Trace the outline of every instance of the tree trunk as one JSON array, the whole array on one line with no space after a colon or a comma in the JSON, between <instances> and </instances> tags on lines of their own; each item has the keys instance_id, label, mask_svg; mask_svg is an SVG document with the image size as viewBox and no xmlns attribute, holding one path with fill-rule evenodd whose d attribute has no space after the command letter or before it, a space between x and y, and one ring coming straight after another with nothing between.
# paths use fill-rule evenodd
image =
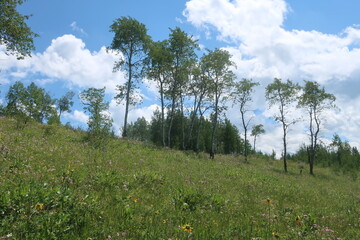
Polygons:
<instances>
[{"instance_id":1,"label":"tree trunk","mask_svg":"<svg viewBox=\"0 0 360 240\"><path fill-rule=\"evenodd\" d=\"M130 56L129 63L130 61L129 68L129 77L127 86L126 101L125 115L124 119L124 123L122 135L123 138L127 137L127 121L129 108L130 98L130 94L132 78L132 71L131 62L131 58Z\"/></svg>"},{"instance_id":2,"label":"tree trunk","mask_svg":"<svg viewBox=\"0 0 360 240\"><path fill-rule=\"evenodd\" d=\"M245 139L244 137L245 144L244 145L244 150L245 162L249 161L248 160L247 158L248 154L247 149L248 151L247 146L247 124L245 122L245 117L244 115L245 113L243 109L240 109L241 116L242 120L242 124L243 124ZM243 108L243 106L240 107Z\"/></svg>"},{"instance_id":3,"label":"tree trunk","mask_svg":"<svg viewBox=\"0 0 360 240\"><path fill-rule=\"evenodd\" d=\"M162 136L162 142L163 146L166 146L165 139L165 127L164 120L165 122L164 113L164 97L163 84L161 81L160 85L160 89L161 105L161 120Z\"/></svg>"},{"instance_id":4,"label":"tree trunk","mask_svg":"<svg viewBox=\"0 0 360 240\"><path fill-rule=\"evenodd\" d=\"M217 126L218 116L218 103L219 97L216 93L215 108L215 113L213 123L211 138L211 145L210 158L212 158L213 159L215 155L215 134Z\"/></svg>"}]
</instances>

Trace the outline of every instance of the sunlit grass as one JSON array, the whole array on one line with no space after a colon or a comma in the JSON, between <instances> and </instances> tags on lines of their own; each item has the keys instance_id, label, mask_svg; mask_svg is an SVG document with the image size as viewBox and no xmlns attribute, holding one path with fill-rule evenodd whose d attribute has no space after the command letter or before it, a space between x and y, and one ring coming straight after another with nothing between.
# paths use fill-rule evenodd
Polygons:
<instances>
[{"instance_id":1,"label":"sunlit grass","mask_svg":"<svg viewBox=\"0 0 360 240\"><path fill-rule=\"evenodd\" d=\"M299 163L289 163L289 173L283 173L281 162L250 157L246 164L240 156L217 156L215 160L209 160L207 155L163 149L140 143L116 139L111 140L107 146L101 149L94 149L82 141L84 133L70 130L60 126L48 126L32 123L21 130L16 130L16 122L10 119L0 119L0 238L25 239L286 239L358 239L360 235L360 183L345 175L334 175L330 169L316 168L316 177L299 172Z\"/></svg>"}]
</instances>

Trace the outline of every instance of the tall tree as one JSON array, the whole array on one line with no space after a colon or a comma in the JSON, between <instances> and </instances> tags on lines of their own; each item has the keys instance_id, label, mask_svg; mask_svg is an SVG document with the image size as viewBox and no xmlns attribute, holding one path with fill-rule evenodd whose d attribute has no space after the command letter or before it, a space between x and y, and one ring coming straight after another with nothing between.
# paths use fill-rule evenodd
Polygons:
<instances>
[{"instance_id":1,"label":"tall tree","mask_svg":"<svg viewBox=\"0 0 360 240\"><path fill-rule=\"evenodd\" d=\"M251 135L254 137L253 150L256 154L256 140L258 136L265 133L265 129L264 129L262 124L257 124L259 125L254 125L252 128Z\"/></svg>"},{"instance_id":2,"label":"tall tree","mask_svg":"<svg viewBox=\"0 0 360 240\"><path fill-rule=\"evenodd\" d=\"M36 33L32 32L29 26L24 22L32 15L22 15L16 10L17 6L23 3L23 0L2 0L0 3L0 45L5 45L6 49L5 53L9 55L16 55L18 59L22 59L26 56L31 56L31 51L36 49L33 43L33 38L38 36Z\"/></svg>"},{"instance_id":3,"label":"tall tree","mask_svg":"<svg viewBox=\"0 0 360 240\"><path fill-rule=\"evenodd\" d=\"M189 35L177 27L178 28L170 29L169 42L169 50L171 53L171 72L169 81L169 85L167 95L171 102L169 112L168 137L168 146L171 146L171 134L174 118L175 113L177 105L180 103L180 110L183 114L183 97L184 88L186 84L189 79L189 73L196 61L196 55L195 50L199 47L195 40ZM184 148L184 125L182 121L182 144Z\"/></svg>"},{"instance_id":4,"label":"tall tree","mask_svg":"<svg viewBox=\"0 0 360 240\"><path fill-rule=\"evenodd\" d=\"M170 78L171 62L172 58L171 53L169 50L169 41L162 41L160 42L153 42L150 46L149 56L148 60L147 75L149 78L157 83L159 90L161 106L161 134L162 142L163 146L166 146L165 137L166 136L165 131L165 102L164 104L165 96L165 92L168 86L169 78Z\"/></svg>"},{"instance_id":5,"label":"tall tree","mask_svg":"<svg viewBox=\"0 0 360 240\"><path fill-rule=\"evenodd\" d=\"M202 71L201 72L200 66L198 66L193 69L188 91L189 95L193 98L193 105L190 116L190 124L188 138L190 142L188 143L189 147L190 147L192 139L195 122L198 112L200 113L199 120L198 133L202 122L202 118L204 111L201 110L202 106L206 105L210 97L208 93L209 93L209 83L208 79ZM197 148L193 149L197 151ZM206 112L206 107L205 110Z\"/></svg>"},{"instance_id":6,"label":"tall tree","mask_svg":"<svg viewBox=\"0 0 360 240\"><path fill-rule=\"evenodd\" d=\"M239 108L241 116L243 129L244 129L244 140L247 144L247 134L249 125L252 118L246 119L246 113L250 110L249 107L249 103L252 102L252 96L251 96L254 90L254 87L259 85L259 83L258 82L254 82L250 79L246 79L244 78L239 82L235 84L235 89L232 95L234 103L235 103L239 104ZM248 152L247 149L248 149L246 144L245 144L244 145L244 151L245 161L247 161Z\"/></svg>"},{"instance_id":7,"label":"tall tree","mask_svg":"<svg viewBox=\"0 0 360 240\"><path fill-rule=\"evenodd\" d=\"M266 88L266 98L270 106L277 105L279 110L277 114L274 115L274 120L282 124L283 136L283 153L284 171L287 172L287 136L288 130L290 125L294 124L298 119L289 119L289 113L291 105L294 104L297 99L300 88L297 84L294 84L291 80L287 80L287 81L283 83L281 79L275 78L273 82L269 84Z\"/></svg>"},{"instance_id":8,"label":"tall tree","mask_svg":"<svg viewBox=\"0 0 360 240\"><path fill-rule=\"evenodd\" d=\"M142 70L145 64L145 60L147 55L150 38L147 34L147 30L145 25L130 17L122 17L115 20L113 24L110 27L110 32L113 32L115 35L109 48L109 49L118 51L121 55L121 59L114 64L114 71L121 69L125 70L127 74L127 80L125 84L116 86L119 93L114 97L120 101L125 100L125 110L124 123L122 135L123 137L127 137L127 121L130 104L136 104L136 98L133 91L137 88L136 84L141 78L142 74Z\"/></svg>"},{"instance_id":9,"label":"tall tree","mask_svg":"<svg viewBox=\"0 0 360 240\"><path fill-rule=\"evenodd\" d=\"M226 95L230 90L233 86L235 77L235 75L230 68L236 65L231 61L231 55L228 51L220 49L215 49L214 51L208 50L208 53L203 56L201 60L201 66L202 70L205 74L205 76L209 79L210 85L209 87L213 97L212 103L213 113L213 120L211 136L211 146L210 155L212 159L215 154L215 135L218 123L219 117L220 112L226 107L221 104L227 99Z\"/></svg>"},{"instance_id":10,"label":"tall tree","mask_svg":"<svg viewBox=\"0 0 360 240\"><path fill-rule=\"evenodd\" d=\"M336 108L334 103L336 99L334 95L326 92L324 88L321 88L317 82L313 81L305 81L305 85L303 88L303 92L299 100L299 106L303 108L308 112L309 116L310 145L308 149L308 158L309 162L310 174L313 175L314 173L313 169L317 151L318 149L318 135L320 131L322 120L322 114L326 109Z\"/></svg>"}]
</instances>

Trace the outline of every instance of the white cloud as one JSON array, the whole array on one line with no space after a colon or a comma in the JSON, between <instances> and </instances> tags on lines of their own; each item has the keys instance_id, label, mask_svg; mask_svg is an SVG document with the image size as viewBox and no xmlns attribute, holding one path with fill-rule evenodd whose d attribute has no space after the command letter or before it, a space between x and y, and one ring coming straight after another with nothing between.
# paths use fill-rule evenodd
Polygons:
<instances>
[{"instance_id":1,"label":"white cloud","mask_svg":"<svg viewBox=\"0 0 360 240\"><path fill-rule=\"evenodd\" d=\"M79 27L78 26L76 21L73 21L70 25L70 26L74 32L76 32L80 33L85 36L87 36L87 33L84 31L85 30Z\"/></svg>"},{"instance_id":2,"label":"white cloud","mask_svg":"<svg viewBox=\"0 0 360 240\"><path fill-rule=\"evenodd\" d=\"M8 74L23 78L32 75L39 74L48 79L57 79L65 82L70 87L74 86L82 88L94 87L99 88L106 86L106 91L111 93L115 92L116 85L125 82L124 75L122 72L112 72L114 63L119 57L119 56L112 52L107 52L105 47L101 47L99 51L92 52L87 49L83 41L73 35L64 35L53 40L48 48L42 53L38 53L29 58L19 61L13 56L8 56L0 52L0 58L6 58L7 60L3 67L2 75L7 76ZM16 72L12 71L15 67Z\"/></svg>"},{"instance_id":3,"label":"white cloud","mask_svg":"<svg viewBox=\"0 0 360 240\"><path fill-rule=\"evenodd\" d=\"M64 112L63 115L64 118L76 121L83 124L87 124L88 120L89 120L89 116L87 115L82 111L74 110L72 113Z\"/></svg>"},{"instance_id":4,"label":"white cloud","mask_svg":"<svg viewBox=\"0 0 360 240\"><path fill-rule=\"evenodd\" d=\"M232 1L226 0L191 0L186 3L184 15L190 23L205 30L214 29L218 32L218 39L234 43L238 46L229 47L238 64L238 72L251 77L273 77L309 79L316 80L322 83L332 79L344 80L349 77L360 68L360 50L352 47L360 43L360 31L356 26L348 27L339 35L326 34L316 31L293 30L289 31L285 30L282 25L289 8L285 0L236 0Z\"/></svg>"}]
</instances>

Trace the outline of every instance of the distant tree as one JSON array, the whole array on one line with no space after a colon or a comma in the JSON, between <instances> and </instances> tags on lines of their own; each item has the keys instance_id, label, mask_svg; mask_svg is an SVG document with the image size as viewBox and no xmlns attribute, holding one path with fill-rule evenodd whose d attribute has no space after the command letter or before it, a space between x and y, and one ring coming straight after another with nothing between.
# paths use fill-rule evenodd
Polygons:
<instances>
[{"instance_id":1,"label":"distant tree","mask_svg":"<svg viewBox=\"0 0 360 240\"><path fill-rule=\"evenodd\" d=\"M31 51L36 49L33 43L33 38L39 36L32 32L30 28L25 21L32 15L22 15L18 12L16 8L24 2L23 0L2 0L0 3L0 45L5 45L6 49L5 53L8 55L16 55L18 59L22 59L26 56L31 56Z\"/></svg>"},{"instance_id":2,"label":"distant tree","mask_svg":"<svg viewBox=\"0 0 360 240\"><path fill-rule=\"evenodd\" d=\"M265 133L265 129L264 129L262 124L257 124L259 125L254 125L252 128L251 134L254 138L253 150L255 154L256 152L256 140L258 136Z\"/></svg>"},{"instance_id":3,"label":"distant tree","mask_svg":"<svg viewBox=\"0 0 360 240\"><path fill-rule=\"evenodd\" d=\"M251 96L254 90L254 87L259 85L259 83L258 82L254 82L250 79L246 79L244 78L239 82L235 84L235 89L233 93L232 94L233 102L239 104L239 108L241 116L243 129L244 129L244 140L247 144L247 134L249 125L252 118L246 119L246 113L250 110L249 107L249 103L252 102L252 96ZM247 161L248 151L247 152L247 147L244 143L244 151L245 161Z\"/></svg>"},{"instance_id":4,"label":"distant tree","mask_svg":"<svg viewBox=\"0 0 360 240\"><path fill-rule=\"evenodd\" d=\"M70 91L68 92L58 100L57 101L57 108L59 113L58 115L59 119L60 119L63 112L71 112L71 107L72 107L74 103L73 100L72 100L75 94L74 92Z\"/></svg>"},{"instance_id":5,"label":"distant tree","mask_svg":"<svg viewBox=\"0 0 360 240\"><path fill-rule=\"evenodd\" d=\"M288 130L290 125L294 124L298 120L294 119L288 119L289 111L292 104L294 104L297 99L300 88L298 85L289 80L283 83L281 79L275 78L273 82L269 84L266 88L266 98L270 106L277 105L279 109L279 113L274 115L274 120L282 124L283 136L283 153L284 171L287 172L287 136Z\"/></svg>"},{"instance_id":6,"label":"distant tree","mask_svg":"<svg viewBox=\"0 0 360 240\"><path fill-rule=\"evenodd\" d=\"M201 68L205 75L209 80L209 94L214 97L212 101L213 115L213 119L211 139L211 145L210 156L213 158L215 154L215 135L218 123L220 112L226 107L221 104L227 99L227 95L232 87L234 83L235 75L230 68L236 65L231 61L231 56L229 52L225 50L219 49L215 49L214 51L208 50L208 53L203 56L201 60Z\"/></svg>"},{"instance_id":7,"label":"distant tree","mask_svg":"<svg viewBox=\"0 0 360 240\"><path fill-rule=\"evenodd\" d=\"M109 103L104 101L105 91L105 87L101 89L90 88L81 92L80 94L80 98L84 107L85 111L90 114L88 122L88 139L93 143L95 147L100 147L106 140L110 135L112 124L112 120L107 113L109 107Z\"/></svg>"},{"instance_id":8,"label":"distant tree","mask_svg":"<svg viewBox=\"0 0 360 240\"><path fill-rule=\"evenodd\" d=\"M124 125L122 133L123 138L127 136L127 121L129 109L129 105L133 105L136 104L138 99L134 96L134 92L137 87L136 84L141 78L143 72L142 70L145 65L145 60L147 55L150 38L147 34L147 30L145 25L130 17L122 17L115 20L113 24L110 27L110 32L113 32L115 35L109 48L111 50L115 50L121 53L121 59L114 64L114 71L121 69L125 70L127 74L127 80L125 84L117 86L118 93L115 98L120 102L125 99L125 108Z\"/></svg>"},{"instance_id":9,"label":"distant tree","mask_svg":"<svg viewBox=\"0 0 360 240\"><path fill-rule=\"evenodd\" d=\"M313 81L305 81L305 85L303 88L303 92L299 100L299 106L303 108L308 112L309 116L310 145L308 150L309 158L310 174L313 175L314 173L313 169L317 151L318 149L318 135L320 131L322 120L322 114L325 110L335 108L335 104L334 103L336 99L334 95L326 92L324 88L321 88L317 82Z\"/></svg>"},{"instance_id":10,"label":"distant tree","mask_svg":"<svg viewBox=\"0 0 360 240\"><path fill-rule=\"evenodd\" d=\"M49 118L53 110L54 101L46 91L42 88L38 87L35 83L31 83L28 87L24 87L23 83L17 81L10 87L7 96L8 103L5 109L5 114L10 116L14 116L18 118L21 118L24 123L31 119L41 123L46 119Z\"/></svg>"},{"instance_id":11,"label":"distant tree","mask_svg":"<svg viewBox=\"0 0 360 240\"><path fill-rule=\"evenodd\" d=\"M30 117L36 121L41 123L50 116L53 109L53 105L55 104L55 100L51 99L50 95L45 91L45 89L39 87L34 83L32 82L26 89L26 94L23 102Z\"/></svg>"},{"instance_id":12,"label":"distant tree","mask_svg":"<svg viewBox=\"0 0 360 240\"><path fill-rule=\"evenodd\" d=\"M134 123L130 123L128 126L128 136L131 140L132 139L139 141L150 141L150 133L151 135L150 129L150 125L143 116L142 118L138 118Z\"/></svg>"},{"instance_id":13,"label":"distant tree","mask_svg":"<svg viewBox=\"0 0 360 240\"><path fill-rule=\"evenodd\" d=\"M6 94L7 103L4 111L6 116L13 116L18 118L22 118L25 124L26 124L29 119L30 121L30 118L26 112L24 101L25 101L26 93L26 88L25 88L23 83L19 81L17 81L12 85L10 86L7 95Z\"/></svg>"}]
</instances>

